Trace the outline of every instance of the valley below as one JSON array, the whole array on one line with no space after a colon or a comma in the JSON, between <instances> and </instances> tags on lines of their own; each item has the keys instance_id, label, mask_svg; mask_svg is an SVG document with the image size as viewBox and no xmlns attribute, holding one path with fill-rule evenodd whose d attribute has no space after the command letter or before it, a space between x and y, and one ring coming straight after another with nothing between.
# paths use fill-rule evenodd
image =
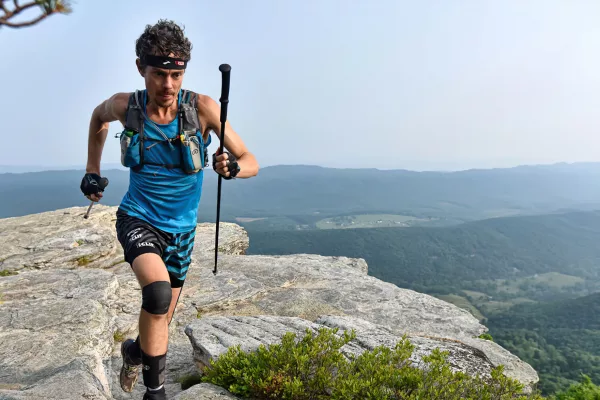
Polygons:
<instances>
[{"instance_id":1,"label":"valley below","mask_svg":"<svg viewBox=\"0 0 600 400\"><path fill-rule=\"evenodd\" d=\"M490 338L533 366L540 375L539 386L545 395L563 390L586 374L600 384L600 280L600 185L600 164L558 164L546 166L525 166L507 169L462 171L450 173L325 168L309 166L283 166L263 168L257 179L230 182L222 188L221 221L235 223L243 227L249 236L248 255L278 255L307 254L361 258L368 262L368 275L403 288L431 295L466 310L489 329ZM0 217L7 218L69 207L90 205L78 190L83 171L67 170L24 173L0 173ZM198 219L200 223L215 221L216 178L209 172L205 178ZM128 186L128 172L115 169L104 171L112 182L103 199L104 205L118 205ZM44 192L43 201L36 195Z\"/></svg>"}]
</instances>

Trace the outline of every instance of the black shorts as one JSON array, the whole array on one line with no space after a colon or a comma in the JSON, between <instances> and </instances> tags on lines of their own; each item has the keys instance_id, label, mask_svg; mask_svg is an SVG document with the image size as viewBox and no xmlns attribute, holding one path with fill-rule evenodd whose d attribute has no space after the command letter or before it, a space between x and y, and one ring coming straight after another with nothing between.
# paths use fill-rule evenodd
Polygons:
<instances>
[{"instance_id":1,"label":"black shorts","mask_svg":"<svg viewBox=\"0 0 600 400\"><path fill-rule=\"evenodd\" d=\"M119 210L117 213L116 230L118 239L124 250L125 261L132 265L135 258L141 254L148 253L154 253L160 255L168 271L172 288L183 287L191 261L191 255L194 245L195 233L195 229L185 233L177 234L168 233L161 230L138 218L130 216Z\"/></svg>"}]
</instances>

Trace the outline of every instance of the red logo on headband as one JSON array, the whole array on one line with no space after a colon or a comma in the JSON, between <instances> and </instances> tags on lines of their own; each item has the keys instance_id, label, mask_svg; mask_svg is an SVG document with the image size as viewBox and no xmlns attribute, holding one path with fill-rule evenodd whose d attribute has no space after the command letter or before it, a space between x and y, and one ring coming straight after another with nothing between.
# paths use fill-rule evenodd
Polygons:
<instances>
[{"instance_id":1,"label":"red logo on headband","mask_svg":"<svg viewBox=\"0 0 600 400\"><path fill-rule=\"evenodd\" d=\"M182 61L175 61L176 64L182 66L184 65L184 62Z\"/></svg>"}]
</instances>

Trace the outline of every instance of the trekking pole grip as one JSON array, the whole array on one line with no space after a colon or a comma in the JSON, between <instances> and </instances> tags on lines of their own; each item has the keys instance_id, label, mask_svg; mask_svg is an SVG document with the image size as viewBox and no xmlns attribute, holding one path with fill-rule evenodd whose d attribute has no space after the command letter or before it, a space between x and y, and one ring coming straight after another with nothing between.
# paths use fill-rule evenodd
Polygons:
<instances>
[{"instance_id":1,"label":"trekking pole grip","mask_svg":"<svg viewBox=\"0 0 600 400\"><path fill-rule=\"evenodd\" d=\"M227 110L230 85L230 76L231 66L228 64L222 64L218 67L222 75L222 84L221 95L220 99L221 107L220 122L222 123L226 122L227 116Z\"/></svg>"}]
</instances>

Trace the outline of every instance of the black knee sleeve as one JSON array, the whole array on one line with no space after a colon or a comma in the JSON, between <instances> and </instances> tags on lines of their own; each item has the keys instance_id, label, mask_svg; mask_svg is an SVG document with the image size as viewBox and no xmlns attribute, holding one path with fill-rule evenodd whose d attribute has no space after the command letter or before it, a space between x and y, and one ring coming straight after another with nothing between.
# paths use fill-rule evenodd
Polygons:
<instances>
[{"instance_id":1,"label":"black knee sleeve","mask_svg":"<svg viewBox=\"0 0 600 400\"><path fill-rule=\"evenodd\" d=\"M172 294L170 282L164 281L157 281L142 287L142 308L151 314L167 314L171 302Z\"/></svg>"}]
</instances>

